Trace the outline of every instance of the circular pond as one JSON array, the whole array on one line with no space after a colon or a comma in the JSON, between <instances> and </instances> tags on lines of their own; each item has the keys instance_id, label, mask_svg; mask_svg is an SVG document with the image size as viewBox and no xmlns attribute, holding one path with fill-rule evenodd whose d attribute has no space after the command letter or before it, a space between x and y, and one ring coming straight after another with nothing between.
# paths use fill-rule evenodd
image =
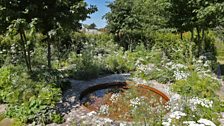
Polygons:
<instances>
[{"instance_id":1,"label":"circular pond","mask_svg":"<svg viewBox=\"0 0 224 126\"><path fill-rule=\"evenodd\" d=\"M167 113L167 108L166 110L165 105L169 100L169 98L164 94L158 90L154 88L144 85L137 85L125 82L117 82L113 83L101 84L90 88L81 93L80 99L83 106L87 107L90 111L94 111L97 112L99 116L110 118L114 120L128 121L132 121L136 118L140 118L141 114L144 117L148 117L152 116L156 113L163 113L163 114Z\"/></svg>"}]
</instances>

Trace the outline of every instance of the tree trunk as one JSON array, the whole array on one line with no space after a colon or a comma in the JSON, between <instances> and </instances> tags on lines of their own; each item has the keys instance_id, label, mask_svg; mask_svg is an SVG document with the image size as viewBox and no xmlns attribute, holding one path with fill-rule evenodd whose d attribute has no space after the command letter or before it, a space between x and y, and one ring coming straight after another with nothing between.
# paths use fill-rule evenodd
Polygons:
<instances>
[{"instance_id":1,"label":"tree trunk","mask_svg":"<svg viewBox=\"0 0 224 126\"><path fill-rule=\"evenodd\" d=\"M25 41L23 37L23 32L21 29L19 33L20 35L21 42L23 53L23 54L25 61L28 71L31 71L31 69L28 61L26 48Z\"/></svg>"},{"instance_id":2,"label":"tree trunk","mask_svg":"<svg viewBox=\"0 0 224 126\"><path fill-rule=\"evenodd\" d=\"M205 41L205 29L203 27L202 32L202 48L204 51Z\"/></svg>"},{"instance_id":3,"label":"tree trunk","mask_svg":"<svg viewBox=\"0 0 224 126\"><path fill-rule=\"evenodd\" d=\"M58 68L62 67L61 66L60 62L61 63L60 61L61 59L60 52L61 54L60 45L61 41L59 37L58 43L56 44L57 46L57 52L58 64Z\"/></svg>"},{"instance_id":4,"label":"tree trunk","mask_svg":"<svg viewBox=\"0 0 224 126\"><path fill-rule=\"evenodd\" d=\"M205 29L203 27L202 32L202 41L205 41Z\"/></svg>"},{"instance_id":5,"label":"tree trunk","mask_svg":"<svg viewBox=\"0 0 224 126\"><path fill-rule=\"evenodd\" d=\"M47 56L48 64L48 68L51 69L51 42L50 41L52 40L48 39L47 42L47 47L48 45L47 49L48 47L47 52Z\"/></svg>"},{"instance_id":6,"label":"tree trunk","mask_svg":"<svg viewBox=\"0 0 224 126\"><path fill-rule=\"evenodd\" d=\"M32 70L31 58L30 49L31 51L30 46L31 45L27 45L27 59L29 66L31 72ZM27 40L24 30L22 33L23 38L27 44Z\"/></svg>"},{"instance_id":7,"label":"tree trunk","mask_svg":"<svg viewBox=\"0 0 224 126\"><path fill-rule=\"evenodd\" d=\"M201 41L200 34L200 30L197 26L197 32L198 46L198 56L200 56L201 46Z\"/></svg>"},{"instance_id":8,"label":"tree trunk","mask_svg":"<svg viewBox=\"0 0 224 126\"><path fill-rule=\"evenodd\" d=\"M192 29L191 32L191 40L193 43L194 39L194 29Z\"/></svg>"},{"instance_id":9,"label":"tree trunk","mask_svg":"<svg viewBox=\"0 0 224 126\"><path fill-rule=\"evenodd\" d=\"M183 32L180 33L181 40L183 40Z\"/></svg>"}]
</instances>

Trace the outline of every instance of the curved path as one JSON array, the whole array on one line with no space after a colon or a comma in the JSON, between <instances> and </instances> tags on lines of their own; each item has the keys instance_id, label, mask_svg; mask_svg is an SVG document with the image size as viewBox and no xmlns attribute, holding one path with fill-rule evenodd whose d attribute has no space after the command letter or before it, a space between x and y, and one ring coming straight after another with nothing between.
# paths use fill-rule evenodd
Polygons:
<instances>
[{"instance_id":1,"label":"curved path","mask_svg":"<svg viewBox=\"0 0 224 126\"><path fill-rule=\"evenodd\" d=\"M79 98L81 93L85 90L93 86L100 84L110 83L115 82L120 82L133 81L139 84L145 84L147 83L145 82L137 79L132 79L130 78L130 74L116 74L108 76L89 81L85 81L69 80L71 83L71 88L64 93L63 95L63 99L58 105L58 110L62 112L65 117L65 123L61 124L51 124L48 126L70 126L75 125L73 126L80 125L95 126L100 125L98 126L107 125L114 126L126 124L129 124L125 122L112 121L112 120L107 118L103 118L96 116L95 117L96 113L90 111L84 107L80 105ZM168 96L170 96L170 95L168 91L168 85L159 84L155 82L151 81L153 82L146 82L150 84L150 86L155 88L159 90Z\"/></svg>"}]
</instances>

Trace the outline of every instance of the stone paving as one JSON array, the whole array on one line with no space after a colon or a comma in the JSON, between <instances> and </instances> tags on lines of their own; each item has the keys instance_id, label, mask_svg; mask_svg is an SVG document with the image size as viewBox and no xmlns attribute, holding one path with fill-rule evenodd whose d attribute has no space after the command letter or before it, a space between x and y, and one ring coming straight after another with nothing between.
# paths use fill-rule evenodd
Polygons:
<instances>
[{"instance_id":1,"label":"stone paving","mask_svg":"<svg viewBox=\"0 0 224 126\"><path fill-rule=\"evenodd\" d=\"M104 118L97 116L95 112L91 112L86 108L79 103L79 99L81 92L91 87L101 84L117 82L136 81L141 84L145 84L146 82L136 79L130 79L130 74L116 74L108 76L89 81L84 81L70 80L71 84L71 89L68 90L64 93L62 102L58 105L59 110L64 114L65 119L65 123L61 124L51 124L48 126L70 126L74 125L75 126L79 125L96 126L108 126L106 125L113 126L126 125L130 125L130 123L126 122L113 121L113 120L106 118ZM172 95L168 92L168 85L165 85L157 83L152 81L150 86L155 88L159 90L168 96Z\"/></svg>"},{"instance_id":2,"label":"stone paving","mask_svg":"<svg viewBox=\"0 0 224 126\"><path fill-rule=\"evenodd\" d=\"M4 113L6 108L6 105L2 104L0 104L0 114Z\"/></svg>"}]
</instances>

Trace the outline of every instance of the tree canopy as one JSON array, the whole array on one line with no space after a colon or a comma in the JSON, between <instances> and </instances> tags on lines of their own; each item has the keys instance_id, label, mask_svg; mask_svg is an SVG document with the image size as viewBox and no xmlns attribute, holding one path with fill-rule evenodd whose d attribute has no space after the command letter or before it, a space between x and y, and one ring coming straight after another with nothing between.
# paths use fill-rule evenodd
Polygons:
<instances>
[{"instance_id":1,"label":"tree canopy","mask_svg":"<svg viewBox=\"0 0 224 126\"><path fill-rule=\"evenodd\" d=\"M33 0L24 0L20 1L16 0L1 0L0 3L0 15L1 15L0 19L1 25L0 23L0 28L3 33L7 31L10 24L15 23L19 23L19 27L17 30L19 34L20 32L22 44L24 48L24 56L26 61L29 62L30 58L29 57L30 50L29 49L25 49L26 47L27 41L25 32L24 25L31 22L33 19L37 19L36 20L35 28L42 33L47 36L51 35L55 32L51 30L59 28L77 30L81 28L80 20L85 20L88 16L88 14L90 14L96 11L96 7L91 5L88 9L87 7L87 3L82 0L37 0L39 1ZM50 47L51 43L48 39L48 64L50 68L51 53L50 55L51 50ZM32 69L31 68L30 64L28 68L28 69ZM28 54L28 56L26 56L26 51Z\"/></svg>"},{"instance_id":2,"label":"tree canopy","mask_svg":"<svg viewBox=\"0 0 224 126\"><path fill-rule=\"evenodd\" d=\"M107 13L105 17L107 19L108 25L107 27L111 33L115 34L115 35L118 40L118 41L122 41L121 45L123 45L127 50L127 46L129 42L132 46L143 40L144 40L148 41L145 39L147 32L147 31L151 31L160 29L161 27L165 25L165 17L164 13L166 4L166 0L157 0L159 1L151 0L116 0L108 5L109 8L110 6L111 12Z\"/></svg>"}]
</instances>

